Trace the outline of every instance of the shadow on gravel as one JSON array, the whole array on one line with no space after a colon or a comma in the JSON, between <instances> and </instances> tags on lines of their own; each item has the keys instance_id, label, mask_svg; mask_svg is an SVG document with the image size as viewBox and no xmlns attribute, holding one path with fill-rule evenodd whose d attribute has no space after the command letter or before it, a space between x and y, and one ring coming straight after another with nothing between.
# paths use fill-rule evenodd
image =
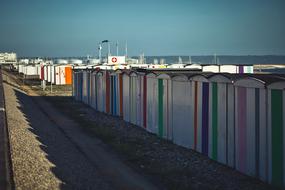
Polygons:
<instances>
[{"instance_id":1,"label":"shadow on gravel","mask_svg":"<svg viewBox=\"0 0 285 190\"><path fill-rule=\"evenodd\" d=\"M143 130L136 127L119 127L118 125L124 126L128 124L121 120L117 120L110 116L100 113L90 112L111 125L109 126L117 129L106 131L103 130L97 131L100 126L94 127L90 130L91 125L83 119L79 120L81 116L92 117L83 111L89 107L77 102L71 101L71 97L58 96L54 97L50 96L46 98L50 101L54 101L53 104L57 104L55 107L62 109L77 109L72 111L68 110L67 112L72 112L71 116L78 122L88 127L82 129L100 136L103 141L110 145L119 153L124 154L123 158L132 164L137 170L137 166L145 174L152 178L152 181L160 183L167 189L200 189L204 190L209 189L243 189L247 190L256 189L274 189L274 188L254 178L243 175L236 171L230 168L211 160L204 156L188 149L167 142L147 133ZM32 110L34 104L30 97L16 90L16 94L21 105L20 108L25 115L31 126L31 130L42 144L41 147L47 155L47 158L56 166L50 169L64 183L60 189L107 189L103 186L99 187L91 187L87 185L99 183L94 179L99 176L94 175L93 171L85 165L82 166L83 159L76 156L76 150L72 150L67 146L73 146L65 142L65 137L61 135L54 123L51 120L46 123L41 122L42 118L41 114L36 114L37 110ZM60 108L62 101L65 101L68 105ZM111 126L116 122L117 127Z\"/></svg>"},{"instance_id":2,"label":"shadow on gravel","mask_svg":"<svg viewBox=\"0 0 285 190\"><path fill-rule=\"evenodd\" d=\"M31 132L34 133L37 139L41 143L40 147L45 153L47 159L55 166L50 168L53 173L59 180L63 182L59 188L63 190L76 189L112 189L110 184L106 183L107 180L103 181L100 177L100 175L92 165L90 165L88 161L74 145L59 129L54 122L49 119L48 116L43 113L33 99L37 97L32 98L21 92L17 90L14 90L18 101L20 105L18 108L20 109L26 118L29 123Z\"/></svg>"}]
</instances>

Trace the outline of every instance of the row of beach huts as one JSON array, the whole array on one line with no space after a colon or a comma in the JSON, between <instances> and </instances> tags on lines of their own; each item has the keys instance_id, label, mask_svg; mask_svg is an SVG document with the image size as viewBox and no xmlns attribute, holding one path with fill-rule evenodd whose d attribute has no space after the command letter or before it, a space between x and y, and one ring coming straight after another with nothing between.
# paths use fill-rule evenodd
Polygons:
<instances>
[{"instance_id":1,"label":"row of beach huts","mask_svg":"<svg viewBox=\"0 0 285 190\"><path fill-rule=\"evenodd\" d=\"M199 152L214 160L229 166L245 174L256 177L264 181L285 188L285 79L283 75L257 74L238 74L202 72L183 70L153 70L149 69L121 70L78 69L73 69L73 95L76 100L81 101L98 111L121 117L126 121L143 128L149 132L182 146Z\"/></svg>"},{"instance_id":2,"label":"row of beach huts","mask_svg":"<svg viewBox=\"0 0 285 190\"><path fill-rule=\"evenodd\" d=\"M37 79L46 81L56 85L71 85L72 83L72 71L73 65L69 64L53 64L45 62L42 62L38 64L18 64L16 65L16 69L19 73L23 75L25 79Z\"/></svg>"}]
</instances>

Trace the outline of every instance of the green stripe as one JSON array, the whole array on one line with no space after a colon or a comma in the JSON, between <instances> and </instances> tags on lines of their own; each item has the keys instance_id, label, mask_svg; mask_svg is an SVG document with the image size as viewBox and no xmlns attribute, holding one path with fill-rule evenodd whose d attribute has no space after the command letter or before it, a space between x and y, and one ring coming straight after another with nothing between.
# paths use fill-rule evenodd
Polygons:
<instances>
[{"instance_id":1,"label":"green stripe","mask_svg":"<svg viewBox=\"0 0 285 190\"><path fill-rule=\"evenodd\" d=\"M158 124L159 126L159 137L163 137L163 81L162 79L158 79L158 108L159 120Z\"/></svg>"},{"instance_id":2,"label":"green stripe","mask_svg":"<svg viewBox=\"0 0 285 190\"><path fill-rule=\"evenodd\" d=\"M218 102L218 98L217 93L218 93L217 84L215 81L212 85L212 159L217 160L217 154L218 140L217 135L218 137L218 105L217 107Z\"/></svg>"},{"instance_id":3,"label":"green stripe","mask_svg":"<svg viewBox=\"0 0 285 190\"><path fill-rule=\"evenodd\" d=\"M272 130L272 182L273 184L281 187L283 184L283 141L282 136L283 132L282 127L283 127L282 108L283 104L282 99L282 91L280 90L272 90L271 93L271 114L272 120L271 118Z\"/></svg>"}]
</instances>

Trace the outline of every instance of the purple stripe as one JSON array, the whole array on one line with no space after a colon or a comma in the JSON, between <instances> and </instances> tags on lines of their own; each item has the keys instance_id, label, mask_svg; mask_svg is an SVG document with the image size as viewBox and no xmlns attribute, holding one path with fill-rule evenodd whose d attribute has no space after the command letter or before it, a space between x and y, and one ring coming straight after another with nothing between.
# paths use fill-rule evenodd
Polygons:
<instances>
[{"instance_id":1,"label":"purple stripe","mask_svg":"<svg viewBox=\"0 0 285 190\"><path fill-rule=\"evenodd\" d=\"M239 66L239 73L244 73L244 66Z\"/></svg>"},{"instance_id":2,"label":"purple stripe","mask_svg":"<svg viewBox=\"0 0 285 190\"><path fill-rule=\"evenodd\" d=\"M209 83L203 82L203 89L202 106L202 152L203 154L208 155L208 130L209 122L208 118L209 112Z\"/></svg>"},{"instance_id":3,"label":"purple stripe","mask_svg":"<svg viewBox=\"0 0 285 190\"><path fill-rule=\"evenodd\" d=\"M238 164L239 168L238 169L243 172L245 172L246 166L245 167L246 159L246 112L246 101L247 103L246 96L246 88L240 87L238 87L237 90L237 95L238 97L237 106L238 118L237 116L238 122L237 130L238 140L237 148L238 154Z\"/></svg>"}]
</instances>

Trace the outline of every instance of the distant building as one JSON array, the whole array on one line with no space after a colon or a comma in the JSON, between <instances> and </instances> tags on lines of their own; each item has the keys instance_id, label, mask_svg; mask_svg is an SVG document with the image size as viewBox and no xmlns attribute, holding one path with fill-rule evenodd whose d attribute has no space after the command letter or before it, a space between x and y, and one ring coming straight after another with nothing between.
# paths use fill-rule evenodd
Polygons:
<instances>
[{"instance_id":1,"label":"distant building","mask_svg":"<svg viewBox=\"0 0 285 190\"><path fill-rule=\"evenodd\" d=\"M0 53L0 64L4 64L15 63L17 62L17 57L16 53Z\"/></svg>"}]
</instances>

